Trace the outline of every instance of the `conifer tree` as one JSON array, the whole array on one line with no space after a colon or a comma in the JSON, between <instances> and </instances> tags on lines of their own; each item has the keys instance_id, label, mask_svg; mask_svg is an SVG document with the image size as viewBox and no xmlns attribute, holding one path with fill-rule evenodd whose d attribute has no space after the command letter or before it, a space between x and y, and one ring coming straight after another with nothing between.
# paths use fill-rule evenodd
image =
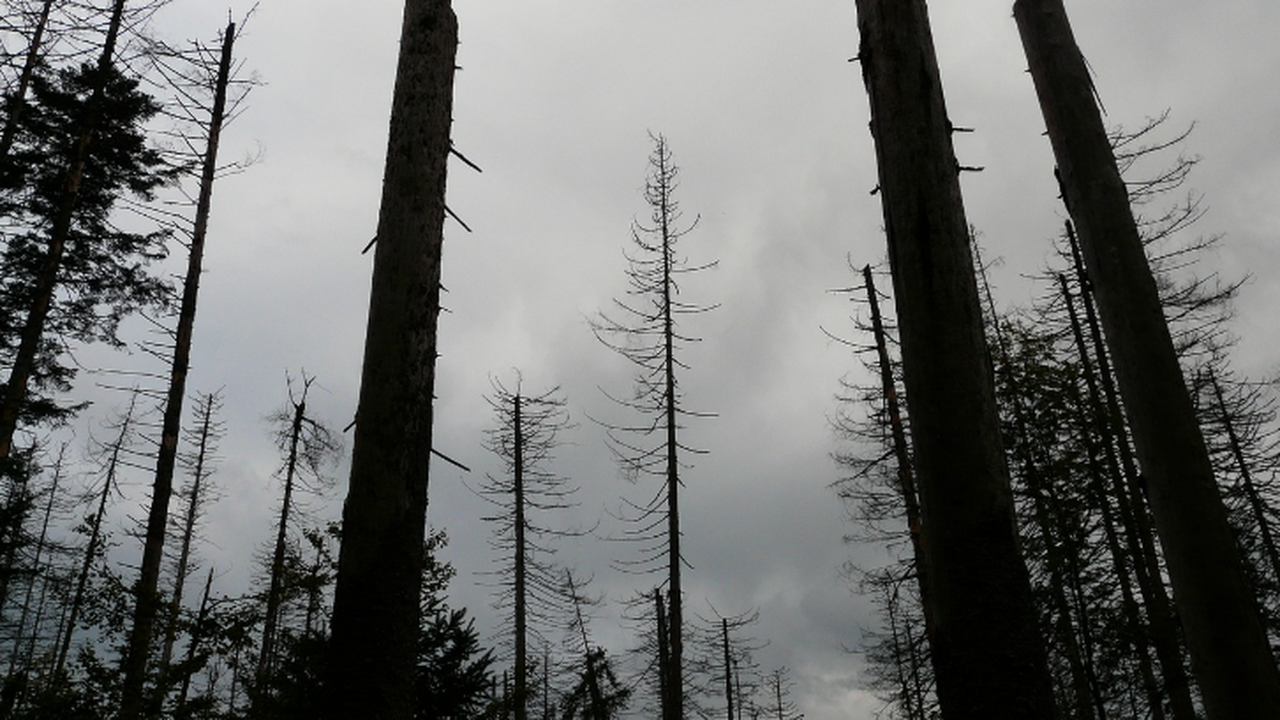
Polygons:
<instances>
[{"instance_id":1,"label":"conifer tree","mask_svg":"<svg viewBox=\"0 0 1280 720\"><path fill-rule=\"evenodd\" d=\"M715 307L691 302L681 297L683 278L716 264L691 264L677 252L677 243L696 226L696 220L684 226L677 196L679 171L664 135L654 135L644 196L650 210L649 223L633 222L631 252L626 252L628 287L626 299L616 299L612 311L599 314L592 326L598 340L636 365L634 393L614 400L637 417L633 422L607 425L610 444L627 478L634 480L649 476L660 478L661 486L648 501L629 505L623 517L632 524L625 538L639 545L641 556L624 564L639 572L665 566L666 610L658 625L667 649L666 661L658 669L664 693L662 720L682 720L685 714L686 687L682 564L679 498L690 456L702 452L681 442L680 432L688 418L707 416L687 408L678 376L688 368L680 360L680 348L697 340L679 328L681 318L706 312Z\"/></svg>"}]
</instances>

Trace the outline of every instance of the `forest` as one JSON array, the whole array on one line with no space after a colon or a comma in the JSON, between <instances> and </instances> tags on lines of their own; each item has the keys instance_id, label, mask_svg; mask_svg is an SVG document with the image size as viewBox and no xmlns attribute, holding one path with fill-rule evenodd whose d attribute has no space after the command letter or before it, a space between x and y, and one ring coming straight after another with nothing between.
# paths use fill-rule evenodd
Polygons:
<instances>
[{"instance_id":1,"label":"forest","mask_svg":"<svg viewBox=\"0 0 1280 720\"><path fill-rule=\"evenodd\" d=\"M999 112L975 109L986 69L963 68L954 11L916 1L856 0L826 23L754 5L726 27L696 10L589 6L550 43L499 9L420 0L346 24L308 16L305 33L281 34L306 11L285 1L209 12L175 0L3 0L0 188L0 718L779 718L1251 718L1280 716L1277 378L1265 309L1268 225L1232 221L1255 197L1234 198L1219 232L1213 157L1196 153L1207 131L1191 92L1146 108L1149 93L1113 93L1114 48L1095 54L1099 11L1054 0L1016 0L988 60L1018 84ZM668 50L643 46L649 22L670 31ZM764 31L807 40L754 47ZM587 58L605 46L617 55L596 71Z\"/></svg>"}]
</instances>

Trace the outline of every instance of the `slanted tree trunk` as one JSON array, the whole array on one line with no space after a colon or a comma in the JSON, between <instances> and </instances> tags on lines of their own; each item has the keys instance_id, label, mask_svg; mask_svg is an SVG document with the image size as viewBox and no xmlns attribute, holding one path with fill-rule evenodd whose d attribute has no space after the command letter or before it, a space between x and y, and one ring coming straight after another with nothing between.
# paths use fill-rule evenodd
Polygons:
<instances>
[{"instance_id":1,"label":"slanted tree trunk","mask_svg":"<svg viewBox=\"0 0 1280 720\"><path fill-rule=\"evenodd\" d=\"M214 572L210 567L206 580L194 630L191 635L186 650L184 664L188 670L183 675L181 687L175 703L174 717L182 718L189 693L191 680L193 673L190 668L193 660L202 650L201 646L204 639L205 627L208 621L211 589Z\"/></svg>"},{"instance_id":2,"label":"slanted tree trunk","mask_svg":"<svg viewBox=\"0 0 1280 720\"><path fill-rule=\"evenodd\" d=\"M326 716L331 720L407 720L412 714L415 662L431 442L432 412L447 157L449 153L453 79L458 27L449 0L407 0L393 101L370 302L359 405L334 602Z\"/></svg>"},{"instance_id":3,"label":"slanted tree trunk","mask_svg":"<svg viewBox=\"0 0 1280 720\"><path fill-rule=\"evenodd\" d=\"M55 682L60 682L83 603L90 573L101 543L101 527L112 491L116 484L116 475L122 461L120 457L129 436L137 399L137 392L131 396L129 408L122 419L118 436L111 446L103 486L96 511L90 520L90 535L78 575L63 634L60 638L52 676Z\"/></svg>"},{"instance_id":4,"label":"slanted tree trunk","mask_svg":"<svg viewBox=\"0 0 1280 720\"><path fill-rule=\"evenodd\" d=\"M904 375L926 535L930 584L934 600L933 654L939 700L945 718L1012 717L1053 718L1056 708L1027 571L1018 550L1011 488L1002 445L958 173L924 0L858 0L859 54L871 107L871 120L899 322Z\"/></svg>"},{"instance_id":5,"label":"slanted tree trunk","mask_svg":"<svg viewBox=\"0 0 1280 720\"><path fill-rule=\"evenodd\" d=\"M21 407L25 400L40 343L58 282L58 276L72 224L91 144L98 129L106 84L114 59L115 50L121 26L125 0L115 0L102 49L98 58L93 90L84 110L75 144L75 151L64 179L59 204L50 229L49 244L36 280L32 303L27 314L0 407L0 472L4 471L9 461Z\"/></svg>"},{"instance_id":6,"label":"slanted tree trunk","mask_svg":"<svg viewBox=\"0 0 1280 720\"><path fill-rule=\"evenodd\" d=\"M192 481L182 522L181 542L174 577L174 585L165 623L165 631L158 668L158 689L156 701L161 703L168 692L168 674L179 623L187 578L189 573L192 547L198 521L203 513L201 509L207 490L203 482L207 479L206 463L207 455L212 452L211 444L215 439L214 415L218 402L218 393L198 397L196 403L198 443L192 475Z\"/></svg>"},{"instance_id":7,"label":"slanted tree trunk","mask_svg":"<svg viewBox=\"0 0 1280 720\"><path fill-rule=\"evenodd\" d=\"M932 628L932 598L929 585L927 553L918 493L912 468L912 460L901 415L893 372L889 355L887 337L879 307L879 297L875 288L870 265L865 265L862 271L867 292L881 383L892 440L900 491L903 499L909 535L915 562L914 566L925 626L926 639L931 642Z\"/></svg>"},{"instance_id":8,"label":"slanted tree trunk","mask_svg":"<svg viewBox=\"0 0 1280 720\"><path fill-rule=\"evenodd\" d=\"M121 693L120 720L133 720L141 716L143 709L143 687L156 618L161 604L157 591L172 488L193 333L204 248L210 212L212 188L217 170L217 153L226 104L227 84L230 76L235 24L230 22L225 30L214 100L202 168L202 173L180 307L166 401L139 576L135 589L135 608L132 627L123 664L124 676Z\"/></svg>"},{"instance_id":9,"label":"slanted tree trunk","mask_svg":"<svg viewBox=\"0 0 1280 720\"><path fill-rule=\"evenodd\" d=\"M256 671L257 690L255 701L267 691L267 683L274 670L277 650L278 629L285 588L285 565L288 531L293 501L294 486L299 457L299 445L302 439L303 424L306 419L306 398L310 383L304 374L302 397L294 405L289 431L288 452L284 470L283 493L271 563L262 636Z\"/></svg>"},{"instance_id":10,"label":"slanted tree trunk","mask_svg":"<svg viewBox=\"0 0 1280 720\"><path fill-rule=\"evenodd\" d=\"M1259 533L1264 554L1268 561L1275 582L1280 582L1280 550L1277 546L1267 508L1244 453L1243 445L1216 374L1210 370L1208 377L1221 421L1227 434L1230 453L1240 475L1240 481L1250 513Z\"/></svg>"},{"instance_id":11,"label":"slanted tree trunk","mask_svg":"<svg viewBox=\"0 0 1280 720\"><path fill-rule=\"evenodd\" d=\"M36 23L32 30L32 36L16 86L12 92L4 127L0 135L0 179L7 172L10 152L17 135L17 129L26 106L26 96L42 49L43 39L54 0L44 0Z\"/></svg>"},{"instance_id":12,"label":"slanted tree trunk","mask_svg":"<svg viewBox=\"0 0 1280 720\"><path fill-rule=\"evenodd\" d=\"M1210 719L1280 717L1280 677L1250 593L1204 443L1161 307L1156 287L1102 121L1088 69L1077 46L1061 0L1015 0L1014 12L1059 170L1068 211L1075 222L1133 437L1195 672Z\"/></svg>"},{"instance_id":13,"label":"slanted tree trunk","mask_svg":"<svg viewBox=\"0 0 1280 720\"><path fill-rule=\"evenodd\" d=\"M42 586L47 586L51 568L42 568L41 563L46 548L53 511L63 473L66 445L62 445L56 463L39 535L36 544L29 577L14 636L14 644L10 659L7 677L13 678L20 671L25 678L32 660L34 647L39 627L38 619L28 631L28 626L35 587L38 577L45 576L41 582ZM31 633L24 651L24 636L27 632ZM19 704L22 697L17 697Z\"/></svg>"},{"instance_id":14,"label":"slanted tree trunk","mask_svg":"<svg viewBox=\"0 0 1280 720\"><path fill-rule=\"evenodd\" d=\"M514 684L515 720L527 720L527 702L528 688L527 665L526 534L524 467L524 447L521 396L517 393L512 399L513 404L512 413L513 448L512 467L513 471L514 551L514 616L515 650Z\"/></svg>"},{"instance_id":15,"label":"slanted tree trunk","mask_svg":"<svg viewBox=\"0 0 1280 720\"><path fill-rule=\"evenodd\" d=\"M1164 694L1168 696L1174 720L1192 720L1196 717L1190 694L1190 682L1184 668L1174 613L1162 578L1147 503L1130 445L1114 377L1095 309L1093 297L1074 228L1068 220L1065 229L1076 272L1084 314L1097 363L1097 373L1089 367L1086 350L1080 345L1081 359L1090 377L1097 377L1091 392L1099 412L1105 456L1116 507L1133 565L1134 575L1147 612L1151 644L1155 649L1164 678ZM1103 390L1100 397L1097 393L1097 385Z\"/></svg>"}]
</instances>

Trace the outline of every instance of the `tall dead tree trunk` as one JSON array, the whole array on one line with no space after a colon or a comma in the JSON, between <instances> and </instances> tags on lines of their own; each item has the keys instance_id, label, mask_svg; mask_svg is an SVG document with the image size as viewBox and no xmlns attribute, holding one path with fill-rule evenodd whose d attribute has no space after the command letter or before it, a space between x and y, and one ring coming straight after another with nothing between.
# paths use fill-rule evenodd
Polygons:
<instances>
[{"instance_id":1,"label":"tall dead tree trunk","mask_svg":"<svg viewBox=\"0 0 1280 720\"><path fill-rule=\"evenodd\" d=\"M143 709L143 688L156 617L162 604L157 591L181 426L181 418L190 358L204 248L210 214L212 189L217 170L217 155L225 108L236 24L229 23L224 32L217 82L202 167L202 172L177 327L168 388L139 577L135 589L135 607L131 632L123 664L124 677L121 694L120 720L132 720L141 716Z\"/></svg>"},{"instance_id":2,"label":"tall dead tree trunk","mask_svg":"<svg viewBox=\"0 0 1280 720\"><path fill-rule=\"evenodd\" d=\"M1164 678L1164 688L1175 720L1192 720L1196 717L1190 694L1190 681L1183 666L1183 656L1177 633L1177 621L1162 578L1146 497L1129 442L1114 375L1095 308L1094 298L1073 225L1067 220L1065 229L1074 264L1086 323L1097 363L1097 373L1091 372L1084 346L1080 345L1082 367L1089 371L1085 378L1096 377L1090 396L1097 401L1098 415L1101 424L1104 453L1117 511L1133 563L1134 576L1146 607L1152 645L1156 651ZM1097 394L1097 386L1101 387L1102 395Z\"/></svg>"},{"instance_id":3,"label":"tall dead tree trunk","mask_svg":"<svg viewBox=\"0 0 1280 720\"><path fill-rule=\"evenodd\" d=\"M254 696L255 702L268 692L268 682L275 668L280 618L285 589L285 567L288 531L290 523L295 481L299 459L299 445L302 440L303 426L306 416L306 398L312 380L304 374L302 395L299 401L293 402L293 415L289 425L288 454L284 469L282 501L269 573L268 589L262 635L256 671L257 692Z\"/></svg>"},{"instance_id":4,"label":"tall dead tree trunk","mask_svg":"<svg viewBox=\"0 0 1280 720\"><path fill-rule=\"evenodd\" d=\"M1280 549L1278 549L1267 507L1245 456L1242 442L1216 374L1210 369L1208 377L1219 416L1227 435L1232 458L1240 475L1239 482L1244 492L1253 521L1259 533L1262 547L1276 582L1280 582Z\"/></svg>"},{"instance_id":5,"label":"tall dead tree trunk","mask_svg":"<svg viewBox=\"0 0 1280 720\"><path fill-rule=\"evenodd\" d=\"M1113 510L1105 479L1110 478L1118 504L1123 502L1123 491L1111 428L1098 387L1098 383L1072 296L1065 276L1058 275L1061 292L1068 315L1082 375L1085 381L1088 403L1080 403L1079 412L1089 474L1091 495L1103 523L1104 535L1114 568L1116 583L1120 589L1123 614L1129 627L1129 633L1153 720L1164 720L1163 697L1166 692L1172 697L1179 692L1166 672L1165 693L1162 693L1151 665L1148 636L1158 646L1161 641L1154 619L1144 624L1133 592L1127 559L1134 567L1134 575L1142 577L1142 562L1130 521L1126 525L1125 538L1130 549L1127 555L1122 550L1113 517ZM1168 603L1158 604L1147 601L1148 619L1168 609ZM1093 434L1094 422L1099 429L1100 440L1103 447L1099 450ZM1105 457L1108 473L1103 473L1102 462ZM1185 680L1180 687L1183 692L1187 690ZM1158 649L1156 657L1164 657ZM1175 667L1181 669L1180 660Z\"/></svg>"},{"instance_id":6,"label":"tall dead tree trunk","mask_svg":"<svg viewBox=\"0 0 1280 720\"><path fill-rule=\"evenodd\" d=\"M732 663L730 651L728 622L726 618L721 620L723 658L725 671L724 688L728 720L734 720L734 693L732 671Z\"/></svg>"},{"instance_id":7,"label":"tall dead tree trunk","mask_svg":"<svg viewBox=\"0 0 1280 720\"><path fill-rule=\"evenodd\" d=\"M528 683L526 574L527 532L524 474L524 446L521 396L517 393L513 399L513 420L512 427L514 444L513 469L514 555L514 616L515 650L514 684L515 720L527 720Z\"/></svg>"},{"instance_id":8,"label":"tall dead tree trunk","mask_svg":"<svg viewBox=\"0 0 1280 720\"><path fill-rule=\"evenodd\" d=\"M194 629L187 645L184 664L189 670L183 673L182 682L175 704L174 717L185 717L183 713L190 690L191 679L194 674L190 669L191 665L197 654L203 651L201 646L204 639L210 608L211 589L214 572L210 567L205 583Z\"/></svg>"},{"instance_id":9,"label":"tall dead tree trunk","mask_svg":"<svg viewBox=\"0 0 1280 720\"><path fill-rule=\"evenodd\" d=\"M197 447L192 470L192 479L181 527L181 542L174 576L173 591L169 603L164 636L158 668L157 695L156 702L161 702L168 691L167 679L177 634L187 578L189 574L193 543L196 533L197 524L203 512L202 508L208 489L205 483L211 473L206 468L207 456L213 452L212 446L216 441L214 415L219 403L219 393L197 397L195 410L197 414Z\"/></svg>"},{"instance_id":10,"label":"tall dead tree trunk","mask_svg":"<svg viewBox=\"0 0 1280 720\"><path fill-rule=\"evenodd\" d=\"M1280 717L1280 677L1248 587L1205 446L1184 381L1153 278L1096 101L1092 78L1076 43L1061 0L1015 0L1014 12L1059 170L1068 211L1075 222L1133 437L1195 672L1210 719Z\"/></svg>"},{"instance_id":11,"label":"tall dead tree trunk","mask_svg":"<svg viewBox=\"0 0 1280 720\"><path fill-rule=\"evenodd\" d=\"M670 661L668 635L667 616L660 589L654 589L655 605L655 615L657 638L657 672L660 708L660 715L663 720L672 720L672 707L670 687Z\"/></svg>"},{"instance_id":12,"label":"tall dead tree trunk","mask_svg":"<svg viewBox=\"0 0 1280 720\"><path fill-rule=\"evenodd\" d=\"M411 717L431 439L432 411L447 158L449 154L453 80L457 42L457 22L448 0L406 0L393 104L376 249L350 484L343 515L343 535L335 593L326 717L332 720L406 720Z\"/></svg>"},{"instance_id":13,"label":"tall dead tree trunk","mask_svg":"<svg viewBox=\"0 0 1280 720\"><path fill-rule=\"evenodd\" d=\"M1011 490L1001 440L972 259L955 157L924 0L858 0L859 54L871 107L871 120L898 315L916 470L919 476L934 612L933 652L938 697L945 717L1054 717L1056 712L1045 652L1039 633L1028 573L1018 550Z\"/></svg>"},{"instance_id":14,"label":"tall dead tree trunk","mask_svg":"<svg viewBox=\"0 0 1280 720\"><path fill-rule=\"evenodd\" d=\"M875 288L870 265L865 265L862 272L867 292L877 356L877 361L892 440L900 491L902 495L910 540L915 561L915 572L925 626L926 640L932 641L933 601L929 583L927 553L919 497L912 468L912 460L901 415L888 349L887 337L879 307L879 297Z\"/></svg>"}]
</instances>

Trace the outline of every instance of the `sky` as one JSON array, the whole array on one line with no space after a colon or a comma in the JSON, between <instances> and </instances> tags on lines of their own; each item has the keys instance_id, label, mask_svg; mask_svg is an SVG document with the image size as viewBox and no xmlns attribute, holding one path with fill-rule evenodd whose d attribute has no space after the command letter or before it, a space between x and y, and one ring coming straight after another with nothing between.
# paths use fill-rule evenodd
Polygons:
<instances>
[{"instance_id":1,"label":"sky","mask_svg":"<svg viewBox=\"0 0 1280 720\"><path fill-rule=\"evenodd\" d=\"M759 611L760 666L790 668L796 701L809 720L872 719L883 704L865 690L859 643L876 618L840 571L846 561L876 562L877 552L841 541L850 528L831 485L840 475L830 453L844 448L831 428L840 378L864 379L859 360L827 334L853 338L858 307L833 290L856 284L851 266L882 263L885 253L867 102L856 62L856 16L852 0L522 0L460 0L453 140L484 172L451 164L447 203L474 231L447 223L435 423L435 447L472 468L432 464L428 522L451 537L444 557L458 569L450 600L468 608L485 634L497 625L483 572L494 569L484 505L470 490L501 465L481 444L494 419L485 398L494 377L509 383L518 369L530 391L560 386L576 424L551 467L581 487L578 508L558 521L607 527L621 497L642 498L653 486L630 486L610 457L599 421L628 419L605 395L628 393L634 368L595 341L587 322L626 290L624 251L633 219L649 215L641 195L653 132L666 136L681 171L678 199L698 227L681 241L689 260L719 264L683 283L688 300L720 306L683 326L704 341L688 348L681 382L690 408L717 416L689 424L687 443L706 450L686 473L682 504L688 609L695 613ZM237 43L237 54L262 82L223 139L222 156L257 158L246 171L220 180L215 190L189 388L225 391L222 494L205 531L222 592L237 592L254 571L251 557L268 539L278 461L265 417L286 401L286 374L317 376L310 403L316 417L342 429L355 413L372 255L360 254L375 229L402 5L330 0L262 0ZM1267 0L1215 3L1077 0L1067 6L1111 123L1132 127L1169 109L1171 129L1196 124L1184 150L1203 159L1189 181L1210 209L1197 232L1224 235L1206 267L1231 279L1252 275L1239 299L1237 368L1257 378L1279 371L1272 309L1280 300L1280 89L1273 76L1280 63L1280 4ZM1062 221L1048 146L1007 0L937 0L929 6L951 119L976 131L955 137L959 162L986 169L962 177L969 221L979 230L1000 305L1027 304ZM617 573L609 563L631 551L616 543L586 539L564 542L556 560L594 578L591 589L616 604L660 580ZM176 2L154 18L154 31L166 39L209 38L248 6ZM604 612L591 631L617 652L634 639ZM95 414L121 401L88 372L79 391L96 399ZM146 362L137 351L132 357L85 355L103 366ZM345 492L346 462L333 469L337 499ZM141 513L122 502L118 522ZM144 472L128 491L141 502Z\"/></svg>"}]
</instances>

